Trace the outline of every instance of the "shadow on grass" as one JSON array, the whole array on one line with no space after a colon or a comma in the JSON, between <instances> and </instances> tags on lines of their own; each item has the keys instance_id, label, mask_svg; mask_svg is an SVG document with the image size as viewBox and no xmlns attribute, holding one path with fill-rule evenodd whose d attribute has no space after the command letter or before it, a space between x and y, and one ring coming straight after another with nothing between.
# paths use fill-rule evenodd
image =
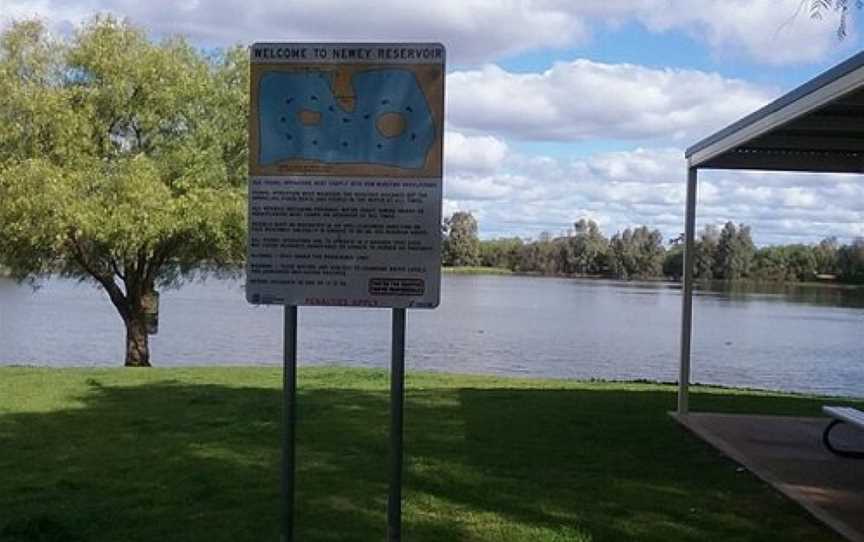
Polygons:
<instances>
[{"instance_id":1,"label":"shadow on grass","mask_svg":"<svg viewBox=\"0 0 864 542\"><path fill-rule=\"evenodd\" d=\"M667 391L443 388L409 391L406 409L405 541L486 540L745 540L834 539L805 515L680 429L666 415L675 398ZM104 386L94 379L76 407L54 412L0 415L0 541L262 541L279 539L279 454L281 394L278 390L169 382L131 386ZM383 540L385 536L388 400L386 392L345 389L306 389L299 397L297 540ZM796 398L717 396L703 398L715 410L803 413L816 412L817 402Z\"/></svg>"}]
</instances>

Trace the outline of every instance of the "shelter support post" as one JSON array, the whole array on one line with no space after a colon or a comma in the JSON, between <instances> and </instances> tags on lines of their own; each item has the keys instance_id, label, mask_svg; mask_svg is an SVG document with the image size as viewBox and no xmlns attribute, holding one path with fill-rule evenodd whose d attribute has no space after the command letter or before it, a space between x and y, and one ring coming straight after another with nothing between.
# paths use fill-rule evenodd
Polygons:
<instances>
[{"instance_id":1,"label":"shelter support post","mask_svg":"<svg viewBox=\"0 0 864 542\"><path fill-rule=\"evenodd\" d=\"M387 522L387 542L399 542L401 538L401 497L403 454L403 414L404 392L405 341L406 327L406 308L393 308L392 315L391 378L390 399L391 408L390 447L390 488L388 501Z\"/></svg>"},{"instance_id":2,"label":"shelter support post","mask_svg":"<svg viewBox=\"0 0 864 542\"><path fill-rule=\"evenodd\" d=\"M682 277L683 282L682 291L682 313L680 347L680 365L677 412L680 416L689 413L689 391L691 360L692 312L693 285L695 254L694 245L697 183L697 168L691 166L688 171L685 223L684 267Z\"/></svg>"},{"instance_id":3,"label":"shelter support post","mask_svg":"<svg viewBox=\"0 0 864 542\"><path fill-rule=\"evenodd\" d=\"M297 306L284 306L283 354L283 418L281 488L282 508L282 515L281 538L282 542L293 542L294 505L295 485L295 435L296 413L296 385L298 310Z\"/></svg>"}]
</instances>

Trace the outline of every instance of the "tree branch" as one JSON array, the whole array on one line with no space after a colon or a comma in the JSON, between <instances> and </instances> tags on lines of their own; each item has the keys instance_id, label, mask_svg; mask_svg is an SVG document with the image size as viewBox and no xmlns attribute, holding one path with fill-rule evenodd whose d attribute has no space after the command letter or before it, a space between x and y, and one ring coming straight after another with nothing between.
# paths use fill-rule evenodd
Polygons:
<instances>
[{"instance_id":1,"label":"tree branch","mask_svg":"<svg viewBox=\"0 0 864 542\"><path fill-rule=\"evenodd\" d=\"M126 280L126 275L120 271L118 264L115 258L111 257L109 259L113 272L125 282Z\"/></svg>"},{"instance_id":2,"label":"tree branch","mask_svg":"<svg viewBox=\"0 0 864 542\"><path fill-rule=\"evenodd\" d=\"M108 294L113 304L120 314L124 321L128 321L130 317L130 309L127 296L122 291L110 275L104 273L100 273L88 260L86 253L79 240L75 235L70 233L68 237L73 249L73 256L75 261L89 274L103 286Z\"/></svg>"},{"instance_id":3,"label":"tree branch","mask_svg":"<svg viewBox=\"0 0 864 542\"><path fill-rule=\"evenodd\" d=\"M174 251L180 244L181 240L181 236L174 236L168 238L157 244L152 258L145 274L145 279L150 285L154 282L159 272L171 256Z\"/></svg>"}]
</instances>

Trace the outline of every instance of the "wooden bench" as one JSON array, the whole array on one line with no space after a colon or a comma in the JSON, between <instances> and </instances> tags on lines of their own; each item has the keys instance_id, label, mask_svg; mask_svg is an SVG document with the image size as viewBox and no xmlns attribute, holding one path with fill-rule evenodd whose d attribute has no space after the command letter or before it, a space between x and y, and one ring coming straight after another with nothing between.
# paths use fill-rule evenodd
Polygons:
<instances>
[{"instance_id":1,"label":"wooden bench","mask_svg":"<svg viewBox=\"0 0 864 542\"><path fill-rule=\"evenodd\" d=\"M864 450L860 451L844 449L839 449L832 445L829 436L830 432L838 425L844 423L854 426L860 429L864 430L864 412L852 407L823 406L823 412L832 418L832 420L823 432L822 440L827 449L838 456L854 458L864 459Z\"/></svg>"}]
</instances>

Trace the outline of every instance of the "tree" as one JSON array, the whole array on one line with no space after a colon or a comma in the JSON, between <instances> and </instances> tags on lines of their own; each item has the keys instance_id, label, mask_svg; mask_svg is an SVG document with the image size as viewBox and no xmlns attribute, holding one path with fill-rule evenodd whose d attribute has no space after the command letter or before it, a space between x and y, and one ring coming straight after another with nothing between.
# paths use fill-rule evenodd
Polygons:
<instances>
[{"instance_id":1,"label":"tree","mask_svg":"<svg viewBox=\"0 0 864 542\"><path fill-rule=\"evenodd\" d=\"M597 224L592 220L581 219L574 224L574 234L563 239L562 256L563 272L570 274L596 274L601 272L605 265L605 260L608 249L608 241L602 234Z\"/></svg>"},{"instance_id":2,"label":"tree","mask_svg":"<svg viewBox=\"0 0 864 542\"><path fill-rule=\"evenodd\" d=\"M560 258L560 248L553 239L551 233L544 231L539 236L537 240L523 245L519 253L518 262L516 270L522 272L530 272L539 273L545 275L554 275L562 272Z\"/></svg>"},{"instance_id":3,"label":"tree","mask_svg":"<svg viewBox=\"0 0 864 542\"><path fill-rule=\"evenodd\" d=\"M480 264L480 242L478 236L478 225L476 220L470 212L456 212L444 220L444 238L442 250L442 256L443 264L447 266L475 266Z\"/></svg>"},{"instance_id":4,"label":"tree","mask_svg":"<svg viewBox=\"0 0 864 542\"><path fill-rule=\"evenodd\" d=\"M814 252L813 247L801 244L796 244L784 247L786 252L787 264L787 280L794 281L810 281L817 277L817 261Z\"/></svg>"},{"instance_id":5,"label":"tree","mask_svg":"<svg viewBox=\"0 0 864 542\"><path fill-rule=\"evenodd\" d=\"M838 273L838 255L839 245L836 237L831 236L824 239L813 249L816 262L817 273L829 275L834 275Z\"/></svg>"},{"instance_id":6,"label":"tree","mask_svg":"<svg viewBox=\"0 0 864 542\"><path fill-rule=\"evenodd\" d=\"M145 307L158 287L176 286L196 273L226 267L243 260L245 237L245 135L248 70L246 56L240 48L207 57L179 38L152 43L141 30L109 17L93 19L64 42L50 37L38 21L15 22L0 35L0 253L14 277L33 280L52 273L92 281L103 288L126 326L126 366L150 366Z\"/></svg>"},{"instance_id":7,"label":"tree","mask_svg":"<svg viewBox=\"0 0 864 542\"><path fill-rule=\"evenodd\" d=\"M743 278L749 274L755 252L755 247L752 240L749 227L742 225L737 227L731 221L726 223L721 231L717 245L715 258L714 277L727 280L735 280Z\"/></svg>"},{"instance_id":8,"label":"tree","mask_svg":"<svg viewBox=\"0 0 864 542\"><path fill-rule=\"evenodd\" d=\"M703 229L698 240L694 244L694 277L703 280L712 280L714 276L715 263L719 233L715 225L707 225Z\"/></svg>"},{"instance_id":9,"label":"tree","mask_svg":"<svg viewBox=\"0 0 864 542\"><path fill-rule=\"evenodd\" d=\"M609 248L609 263L611 272L616 276L623 279L660 277L662 272L665 251L662 243L663 237L659 230L651 230L645 225L632 230L628 228L621 232L615 234L610 241Z\"/></svg>"},{"instance_id":10,"label":"tree","mask_svg":"<svg viewBox=\"0 0 864 542\"><path fill-rule=\"evenodd\" d=\"M842 246L838 252L838 266L841 278L845 281L850 282L864 283L864 238L856 238L851 244Z\"/></svg>"},{"instance_id":11,"label":"tree","mask_svg":"<svg viewBox=\"0 0 864 542\"><path fill-rule=\"evenodd\" d=\"M481 265L488 267L504 268L512 270L515 270L518 264L519 253L524 241L517 237L488 240L480 242Z\"/></svg>"},{"instance_id":12,"label":"tree","mask_svg":"<svg viewBox=\"0 0 864 542\"><path fill-rule=\"evenodd\" d=\"M753 274L754 278L763 281L772 281L781 282L787 280L788 274L788 264L786 252L783 247L775 246L768 246L757 251L754 257Z\"/></svg>"},{"instance_id":13,"label":"tree","mask_svg":"<svg viewBox=\"0 0 864 542\"><path fill-rule=\"evenodd\" d=\"M663 276L672 278L674 280L680 280L683 274L684 256L684 247L679 244L674 244L667 250L665 254L662 268Z\"/></svg>"},{"instance_id":14,"label":"tree","mask_svg":"<svg viewBox=\"0 0 864 542\"><path fill-rule=\"evenodd\" d=\"M760 280L779 281L804 281L811 280L815 277L817 268L816 258L814 254L814 247L800 244L781 246L770 246L758 250L755 255L750 275Z\"/></svg>"}]
</instances>

